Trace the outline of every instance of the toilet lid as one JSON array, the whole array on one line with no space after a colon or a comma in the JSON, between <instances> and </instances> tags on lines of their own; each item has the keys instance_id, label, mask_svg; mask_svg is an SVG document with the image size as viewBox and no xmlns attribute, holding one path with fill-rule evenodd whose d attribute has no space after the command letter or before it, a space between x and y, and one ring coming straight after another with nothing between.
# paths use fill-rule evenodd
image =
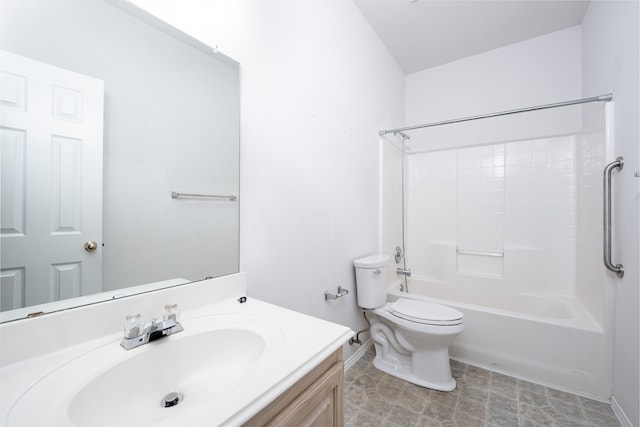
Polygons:
<instances>
[{"instance_id":1,"label":"toilet lid","mask_svg":"<svg viewBox=\"0 0 640 427\"><path fill-rule=\"evenodd\" d=\"M389 304L390 311L395 316L410 321L418 323L434 325L456 325L462 323L463 315L461 312L450 307L443 305L421 300L405 299L402 298L393 303Z\"/></svg>"}]
</instances>

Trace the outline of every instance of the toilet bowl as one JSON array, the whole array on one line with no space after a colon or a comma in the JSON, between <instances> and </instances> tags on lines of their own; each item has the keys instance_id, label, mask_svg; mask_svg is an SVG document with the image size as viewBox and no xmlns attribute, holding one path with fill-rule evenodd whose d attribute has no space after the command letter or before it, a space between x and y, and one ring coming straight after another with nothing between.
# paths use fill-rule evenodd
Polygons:
<instances>
[{"instance_id":1,"label":"toilet bowl","mask_svg":"<svg viewBox=\"0 0 640 427\"><path fill-rule=\"evenodd\" d=\"M464 330L462 313L450 307L425 301L401 298L394 302L388 302L386 298L388 255L373 255L355 260L357 297L359 306L365 310L371 325L371 335L376 353L373 363L376 368L391 375L421 386L441 391L453 391L457 384L451 374L449 355L449 344Z\"/></svg>"}]
</instances>

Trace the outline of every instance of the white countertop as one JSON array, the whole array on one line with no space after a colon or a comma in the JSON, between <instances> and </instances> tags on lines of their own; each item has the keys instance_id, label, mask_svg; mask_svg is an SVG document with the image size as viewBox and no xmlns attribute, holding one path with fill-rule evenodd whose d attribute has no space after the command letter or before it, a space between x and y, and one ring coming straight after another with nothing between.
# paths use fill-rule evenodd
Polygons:
<instances>
[{"instance_id":1,"label":"white countertop","mask_svg":"<svg viewBox=\"0 0 640 427\"><path fill-rule=\"evenodd\" d=\"M349 328L289 310L248 297L246 303L239 303L238 298L244 295L244 287L228 293L220 300L182 313L180 320L187 332L191 323L204 316L217 315L241 315L256 316L276 327L281 333L281 340L269 350L278 357L268 357L257 370L225 389L223 395L196 407L185 404L185 411L180 411L180 405L172 408L166 419L152 425L157 426L181 425L198 426L237 426L248 420L310 371L320 362L343 345L354 334ZM107 350L105 354L113 353L117 357L124 357L137 349L127 351L119 347L122 332L118 332L6 365L0 369L0 424L10 427L21 425L12 423L11 412L15 402L48 374L89 352ZM98 366L95 372L87 376L87 382L101 370ZM65 386L61 383L60 393L65 394ZM7 348L0 348L0 352L6 352ZM169 340L171 336L161 339ZM33 408L35 412L41 408ZM69 422L69 426L77 425Z\"/></svg>"}]
</instances>

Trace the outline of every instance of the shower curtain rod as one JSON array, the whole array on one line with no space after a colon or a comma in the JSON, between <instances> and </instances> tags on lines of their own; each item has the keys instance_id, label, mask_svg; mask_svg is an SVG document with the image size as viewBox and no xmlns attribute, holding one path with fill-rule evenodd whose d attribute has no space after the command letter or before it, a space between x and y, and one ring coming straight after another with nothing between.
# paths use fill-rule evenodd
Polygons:
<instances>
[{"instance_id":1,"label":"shower curtain rod","mask_svg":"<svg viewBox=\"0 0 640 427\"><path fill-rule=\"evenodd\" d=\"M480 115L442 121L419 125L387 130L380 130L378 135L382 136L389 133L397 134L406 131L449 124L501 116L519 113L546 109L573 105L594 102L607 102L613 100L613 94L609 93L595 97L581 99L555 103L531 107L517 109Z\"/></svg>"}]
</instances>

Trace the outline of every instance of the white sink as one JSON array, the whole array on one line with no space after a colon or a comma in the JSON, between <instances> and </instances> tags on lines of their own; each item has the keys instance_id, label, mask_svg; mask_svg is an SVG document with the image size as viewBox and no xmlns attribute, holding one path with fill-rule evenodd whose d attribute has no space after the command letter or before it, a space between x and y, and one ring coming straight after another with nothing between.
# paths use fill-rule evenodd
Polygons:
<instances>
[{"instance_id":1,"label":"white sink","mask_svg":"<svg viewBox=\"0 0 640 427\"><path fill-rule=\"evenodd\" d=\"M18 399L9 411L6 427L53 425L68 426L122 427L161 424L181 425L178 417L225 401L224 396L250 375L269 366L281 351L282 331L276 324L258 316L242 314L221 314L181 320L184 331L128 351L121 348L117 340L84 353L46 375ZM166 408L161 404L165 396L173 391L185 397L178 405Z\"/></svg>"}]
</instances>

